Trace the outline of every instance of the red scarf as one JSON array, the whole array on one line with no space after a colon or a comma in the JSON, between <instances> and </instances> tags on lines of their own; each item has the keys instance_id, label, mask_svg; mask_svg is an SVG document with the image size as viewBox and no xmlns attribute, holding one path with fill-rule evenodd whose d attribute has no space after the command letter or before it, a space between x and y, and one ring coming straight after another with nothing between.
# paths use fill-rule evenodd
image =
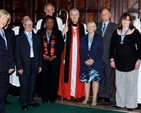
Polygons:
<instances>
[{"instance_id":1,"label":"red scarf","mask_svg":"<svg viewBox=\"0 0 141 113\"><path fill-rule=\"evenodd\" d=\"M43 38L43 44L44 54L48 55L49 56L53 56L55 51L55 36L56 35L52 34L49 42L47 41L47 37L44 33Z\"/></svg>"}]
</instances>

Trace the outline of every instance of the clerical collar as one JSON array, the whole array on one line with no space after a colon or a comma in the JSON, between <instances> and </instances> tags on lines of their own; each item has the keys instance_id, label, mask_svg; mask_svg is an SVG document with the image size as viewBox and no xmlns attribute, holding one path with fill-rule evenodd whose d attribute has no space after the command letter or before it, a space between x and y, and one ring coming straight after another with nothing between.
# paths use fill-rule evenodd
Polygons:
<instances>
[{"instance_id":1,"label":"clerical collar","mask_svg":"<svg viewBox=\"0 0 141 113\"><path fill-rule=\"evenodd\" d=\"M72 23L72 26L76 27L77 25L77 23L73 24L75 23Z\"/></svg>"}]
</instances>

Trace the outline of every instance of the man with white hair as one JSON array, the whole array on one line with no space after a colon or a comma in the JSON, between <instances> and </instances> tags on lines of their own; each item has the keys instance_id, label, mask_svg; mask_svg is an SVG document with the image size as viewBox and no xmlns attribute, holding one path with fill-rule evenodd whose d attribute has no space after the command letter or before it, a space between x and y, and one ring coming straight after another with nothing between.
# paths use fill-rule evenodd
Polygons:
<instances>
[{"instance_id":1,"label":"man with white hair","mask_svg":"<svg viewBox=\"0 0 141 113\"><path fill-rule=\"evenodd\" d=\"M99 88L98 99L97 99L98 101L103 103L104 102L106 104L110 104L110 99L112 96L114 89L114 69L112 69L110 65L109 54L109 49L112 35L114 31L118 26L114 23L110 21L111 15L110 11L108 10L110 9L105 8L101 10L101 20L102 20L101 22L97 24L97 28L96 33L103 37L103 48L102 63L102 67L103 71L102 76L102 81L100 83Z\"/></svg>"},{"instance_id":2,"label":"man with white hair","mask_svg":"<svg viewBox=\"0 0 141 113\"><path fill-rule=\"evenodd\" d=\"M54 12L55 12L55 8L51 3L47 3L46 5L45 3L44 10L46 17L48 15L53 16ZM44 23L45 19L41 19L37 21L36 28L37 31L42 28L44 28L45 21ZM61 28L63 24L62 20L58 17L54 17L56 18L55 21L55 25L57 29L61 30Z\"/></svg>"},{"instance_id":3,"label":"man with white hair","mask_svg":"<svg viewBox=\"0 0 141 113\"><path fill-rule=\"evenodd\" d=\"M67 25L64 25L64 29L62 30L62 34L66 34L65 41L66 39L66 48L64 50L64 54L65 52L64 58L65 64L62 64L60 72L60 79L58 95L59 95L69 100L74 99L78 99L84 96L84 84L80 81L79 77L80 73L80 55L79 51L80 47L80 42L81 38L86 32L86 24L79 20L80 15L78 9L74 8L70 10L70 17L71 21ZM64 78L64 80L61 79ZM63 81L63 85L62 83ZM65 77L62 77L63 76Z\"/></svg>"},{"instance_id":4,"label":"man with white hair","mask_svg":"<svg viewBox=\"0 0 141 113\"><path fill-rule=\"evenodd\" d=\"M40 106L40 104L35 102L34 99L35 93L35 89L37 74L41 72L42 68L42 60L41 47L40 36L32 32L33 26L33 22L30 20L32 19L28 19L23 22L24 30L24 31L18 35L15 39L15 44L14 48L15 54L15 61L17 72L18 77L19 75L20 87L20 103L22 107L22 110L28 110L28 106L31 106L36 107Z\"/></svg>"}]
</instances>

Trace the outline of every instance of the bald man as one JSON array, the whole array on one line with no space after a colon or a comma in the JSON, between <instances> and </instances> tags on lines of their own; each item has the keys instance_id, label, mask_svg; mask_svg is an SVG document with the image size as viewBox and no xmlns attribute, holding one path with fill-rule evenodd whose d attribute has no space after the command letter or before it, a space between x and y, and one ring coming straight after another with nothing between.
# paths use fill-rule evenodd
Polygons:
<instances>
[{"instance_id":1,"label":"bald man","mask_svg":"<svg viewBox=\"0 0 141 113\"><path fill-rule=\"evenodd\" d=\"M109 10L107 9L102 9L101 12L101 20L103 21L97 24L97 28L96 33L97 33L101 36L103 37L103 50L102 61L103 67L102 82L100 84L98 97L98 101L101 100L99 101L103 100L102 101L104 100L105 103L108 104L110 103L110 99L112 95L114 86L114 70L111 68L109 58L109 48L112 35L114 31L117 27L117 25L111 22L110 21L111 14Z\"/></svg>"}]
</instances>

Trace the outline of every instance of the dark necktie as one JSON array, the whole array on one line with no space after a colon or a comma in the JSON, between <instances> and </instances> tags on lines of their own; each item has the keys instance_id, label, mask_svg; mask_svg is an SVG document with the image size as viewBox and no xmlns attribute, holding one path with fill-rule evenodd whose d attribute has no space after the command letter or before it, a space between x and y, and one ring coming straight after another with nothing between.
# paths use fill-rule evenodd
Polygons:
<instances>
[{"instance_id":1,"label":"dark necktie","mask_svg":"<svg viewBox=\"0 0 141 113\"><path fill-rule=\"evenodd\" d=\"M102 30L102 37L104 37L105 32L106 28L106 24L104 22Z\"/></svg>"},{"instance_id":2,"label":"dark necktie","mask_svg":"<svg viewBox=\"0 0 141 113\"><path fill-rule=\"evenodd\" d=\"M103 26L103 32L105 30L106 26L105 22Z\"/></svg>"}]
</instances>

